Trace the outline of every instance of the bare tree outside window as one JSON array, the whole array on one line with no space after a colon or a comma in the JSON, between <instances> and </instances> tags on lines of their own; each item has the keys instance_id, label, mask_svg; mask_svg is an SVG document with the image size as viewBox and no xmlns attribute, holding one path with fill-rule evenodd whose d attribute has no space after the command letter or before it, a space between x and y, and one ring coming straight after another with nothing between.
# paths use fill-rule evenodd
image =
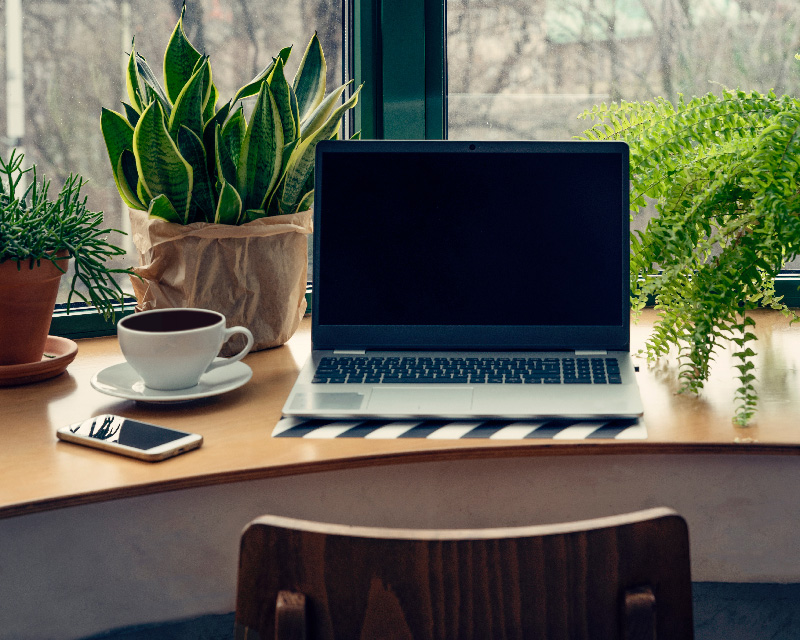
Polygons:
<instances>
[{"instance_id":1,"label":"bare tree outside window","mask_svg":"<svg viewBox=\"0 0 800 640\"><path fill-rule=\"evenodd\" d=\"M121 99L127 101L123 71L134 35L136 47L160 78L164 50L180 13L184 0L39 0L34 1L0 0L0 12L7 20L15 2L21 9L24 136L9 140L8 78L17 71L8 69L7 30L0 31L0 140L5 157L11 145L23 147L28 165L34 163L52 182L51 189L59 189L70 173L83 175L88 181L82 192L92 210L104 212L106 226L126 230L128 215L115 187L100 129L101 106L119 110ZM309 38L317 31L327 58L329 88L342 82L341 45L342 41L341 0L289 0L280 4L263 0L187 0L184 28L197 49L211 56L215 83L225 101L268 63L284 46L294 46L286 76L293 77ZM119 239L130 251L123 266L136 264L130 239Z\"/></svg>"},{"instance_id":2,"label":"bare tree outside window","mask_svg":"<svg viewBox=\"0 0 800 640\"><path fill-rule=\"evenodd\" d=\"M596 103L622 100L649 100L659 95L674 101L680 93L689 97L728 87L800 95L800 81L794 56L800 49L800 0L447 0L448 31L449 135L455 139L566 139L581 132L586 124L575 116Z\"/></svg>"}]
</instances>

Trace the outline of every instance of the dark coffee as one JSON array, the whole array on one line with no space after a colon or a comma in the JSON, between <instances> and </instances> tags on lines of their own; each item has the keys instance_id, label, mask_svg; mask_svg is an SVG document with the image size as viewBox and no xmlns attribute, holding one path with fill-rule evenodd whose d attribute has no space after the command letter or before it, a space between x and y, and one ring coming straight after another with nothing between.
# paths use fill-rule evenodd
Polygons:
<instances>
[{"instance_id":1,"label":"dark coffee","mask_svg":"<svg viewBox=\"0 0 800 640\"><path fill-rule=\"evenodd\" d=\"M126 329L145 332L174 332L205 328L219 323L222 319L219 315L208 311L180 309L171 309L169 310L161 310L156 313L135 314L127 317L120 321Z\"/></svg>"}]
</instances>

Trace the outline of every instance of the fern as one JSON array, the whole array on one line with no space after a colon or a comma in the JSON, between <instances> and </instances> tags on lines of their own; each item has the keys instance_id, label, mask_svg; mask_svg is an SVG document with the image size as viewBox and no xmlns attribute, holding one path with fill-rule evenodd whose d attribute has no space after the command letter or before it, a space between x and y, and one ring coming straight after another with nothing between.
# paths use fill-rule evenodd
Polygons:
<instances>
[{"instance_id":1,"label":"fern","mask_svg":"<svg viewBox=\"0 0 800 640\"><path fill-rule=\"evenodd\" d=\"M757 407L753 321L748 313L762 304L796 317L775 295L773 281L785 264L800 253L800 102L793 97L723 89L720 97L712 94L672 103L660 97L653 101L598 105L578 116L595 123L579 137L585 140L625 140L630 146L632 216L652 201L658 214L642 232L633 232L631 240L631 289L633 310L638 313L652 298L659 316L644 349L651 361L677 349L682 389L697 392L702 389L719 346L734 342L738 384L734 422L748 424Z\"/></svg>"}]
</instances>

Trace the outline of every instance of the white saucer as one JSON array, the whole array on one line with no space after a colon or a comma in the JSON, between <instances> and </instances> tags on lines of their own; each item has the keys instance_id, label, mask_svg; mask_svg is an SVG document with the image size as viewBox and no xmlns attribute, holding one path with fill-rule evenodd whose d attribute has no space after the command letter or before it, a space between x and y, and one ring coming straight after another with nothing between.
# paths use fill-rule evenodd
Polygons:
<instances>
[{"instance_id":1,"label":"white saucer","mask_svg":"<svg viewBox=\"0 0 800 640\"><path fill-rule=\"evenodd\" d=\"M234 390L246 384L252 377L252 369L242 361L221 367L203 375L197 385L186 389L172 390L156 390L147 388L140 377L126 361L106 368L95 374L91 380L91 385L97 390L107 395L151 403L167 403L182 402L214 396Z\"/></svg>"}]
</instances>

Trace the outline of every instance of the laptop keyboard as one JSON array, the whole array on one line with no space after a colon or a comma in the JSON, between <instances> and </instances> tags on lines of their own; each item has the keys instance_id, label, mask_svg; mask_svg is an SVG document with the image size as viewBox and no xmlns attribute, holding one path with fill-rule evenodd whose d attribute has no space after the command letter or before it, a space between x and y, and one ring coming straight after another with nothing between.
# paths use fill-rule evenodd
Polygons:
<instances>
[{"instance_id":1,"label":"laptop keyboard","mask_svg":"<svg viewBox=\"0 0 800 640\"><path fill-rule=\"evenodd\" d=\"M553 358L513 357L492 358L488 357L390 357L368 356L333 356L321 358L312 383L349 383L353 384L406 383L529 384L622 384L618 360L613 357L575 357Z\"/></svg>"}]
</instances>

